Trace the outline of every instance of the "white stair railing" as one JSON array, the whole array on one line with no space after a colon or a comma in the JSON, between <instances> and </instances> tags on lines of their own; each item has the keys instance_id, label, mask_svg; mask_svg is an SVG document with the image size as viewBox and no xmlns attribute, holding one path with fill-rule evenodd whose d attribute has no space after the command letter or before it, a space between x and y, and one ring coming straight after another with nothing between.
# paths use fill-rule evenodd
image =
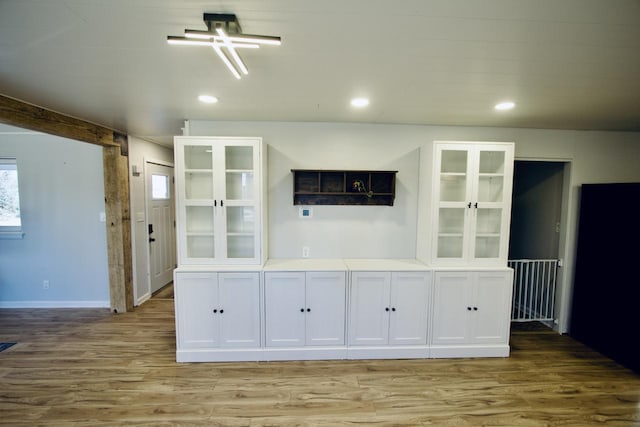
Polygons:
<instances>
[{"instance_id":1,"label":"white stair railing","mask_svg":"<svg viewBox=\"0 0 640 427\"><path fill-rule=\"evenodd\" d=\"M513 297L512 306L512 321L553 321L555 310L554 306L555 302L558 261L557 259L542 259L538 260L521 259L508 261L508 266L514 269Z\"/></svg>"}]
</instances>

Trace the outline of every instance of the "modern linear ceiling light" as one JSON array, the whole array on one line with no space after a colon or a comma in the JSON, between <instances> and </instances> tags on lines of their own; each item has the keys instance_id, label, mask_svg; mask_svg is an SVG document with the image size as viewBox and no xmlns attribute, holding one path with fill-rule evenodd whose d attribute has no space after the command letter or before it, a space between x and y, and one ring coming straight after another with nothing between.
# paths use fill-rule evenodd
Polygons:
<instances>
[{"instance_id":1,"label":"modern linear ceiling light","mask_svg":"<svg viewBox=\"0 0 640 427\"><path fill-rule=\"evenodd\" d=\"M278 46L282 43L280 37L243 34L239 23L235 14L218 14L204 13L203 17L208 29L207 31L185 29L184 37L180 36L167 36L167 43L177 45L207 46L212 48L235 77L240 80L241 74L248 75L248 69L238 54L237 49L251 48L256 49L263 45L273 45Z\"/></svg>"}]
</instances>

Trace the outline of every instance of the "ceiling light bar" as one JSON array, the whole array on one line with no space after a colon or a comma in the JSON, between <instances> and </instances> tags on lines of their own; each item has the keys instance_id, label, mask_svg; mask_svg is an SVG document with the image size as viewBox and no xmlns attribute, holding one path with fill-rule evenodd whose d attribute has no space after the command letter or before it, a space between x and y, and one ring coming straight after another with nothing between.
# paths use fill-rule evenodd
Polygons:
<instances>
[{"instance_id":1,"label":"ceiling light bar","mask_svg":"<svg viewBox=\"0 0 640 427\"><path fill-rule=\"evenodd\" d=\"M192 39L183 37L173 36L168 36L167 39L168 44L177 45L207 46L211 47L215 44L223 44L217 40L213 41L201 39ZM254 43L238 43L231 41L230 44L233 48L249 48L258 49L260 46Z\"/></svg>"},{"instance_id":2,"label":"ceiling light bar","mask_svg":"<svg viewBox=\"0 0 640 427\"><path fill-rule=\"evenodd\" d=\"M218 44L214 44L213 47L215 51L224 63L232 73L236 79L241 79L241 76L238 71L229 59L226 53L222 50Z\"/></svg>"},{"instance_id":3,"label":"ceiling light bar","mask_svg":"<svg viewBox=\"0 0 640 427\"><path fill-rule=\"evenodd\" d=\"M281 38L276 36L266 36L243 34L233 35L227 34L228 38L233 42L248 43L252 43L266 45L281 46ZM213 33L209 31L195 30L185 29L185 38L194 39L219 39L218 33Z\"/></svg>"},{"instance_id":4,"label":"ceiling light bar","mask_svg":"<svg viewBox=\"0 0 640 427\"><path fill-rule=\"evenodd\" d=\"M248 69L236 50L240 48L258 48L262 45L268 45L277 46L281 45L281 37L243 34L237 18L234 14L215 14L205 13L203 17L208 29L208 31L185 29L184 37L172 36L167 36L167 43L174 45L211 46L227 67L237 79L241 78L240 73L247 75Z\"/></svg>"},{"instance_id":5,"label":"ceiling light bar","mask_svg":"<svg viewBox=\"0 0 640 427\"><path fill-rule=\"evenodd\" d=\"M237 53L234 47L232 42L231 42L222 28L217 28L216 30L222 40L223 45L226 47L228 52L231 56L235 63L242 72L242 73L246 75L248 74L248 70L244 63Z\"/></svg>"}]
</instances>

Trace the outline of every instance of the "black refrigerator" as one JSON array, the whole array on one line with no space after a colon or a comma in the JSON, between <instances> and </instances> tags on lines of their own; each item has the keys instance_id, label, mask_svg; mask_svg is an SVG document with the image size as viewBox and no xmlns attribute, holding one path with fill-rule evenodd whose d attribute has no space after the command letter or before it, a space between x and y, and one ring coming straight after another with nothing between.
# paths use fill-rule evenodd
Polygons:
<instances>
[{"instance_id":1,"label":"black refrigerator","mask_svg":"<svg viewBox=\"0 0 640 427\"><path fill-rule=\"evenodd\" d=\"M640 183L615 183L611 184L585 184L581 187L576 264L569 335L575 339L640 374Z\"/></svg>"}]
</instances>

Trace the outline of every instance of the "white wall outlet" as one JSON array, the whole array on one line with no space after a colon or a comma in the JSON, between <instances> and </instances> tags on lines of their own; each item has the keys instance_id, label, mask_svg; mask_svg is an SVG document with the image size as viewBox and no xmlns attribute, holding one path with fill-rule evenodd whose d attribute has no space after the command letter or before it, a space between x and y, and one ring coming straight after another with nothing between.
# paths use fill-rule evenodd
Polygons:
<instances>
[{"instance_id":1,"label":"white wall outlet","mask_svg":"<svg viewBox=\"0 0 640 427\"><path fill-rule=\"evenodd\" d=\"M304 247L302 247L302 257L304 258L308 258L310 253L310 248L306 246Z\"/></svg>"},{"instance_id":2,"label":"white wall outlet","mask_svg":"<svg viewBox=\"0 0 640 427\"><path fill-rule=\"evenodd\" d=\"M104 212L99 212L99 221L102 222L106 222L106 213Z\"/></svg>"},{"instance_id":3,"label":"white wall outlet","mask_svg":"<svg viewBox=\"0 0 640 427\"><path fill-rule=\"evenodd\" d=\"M48 290L50 288L50 284L49 280L43 280L42 287L44 290Z\"/></svg>"}]
</instances>

